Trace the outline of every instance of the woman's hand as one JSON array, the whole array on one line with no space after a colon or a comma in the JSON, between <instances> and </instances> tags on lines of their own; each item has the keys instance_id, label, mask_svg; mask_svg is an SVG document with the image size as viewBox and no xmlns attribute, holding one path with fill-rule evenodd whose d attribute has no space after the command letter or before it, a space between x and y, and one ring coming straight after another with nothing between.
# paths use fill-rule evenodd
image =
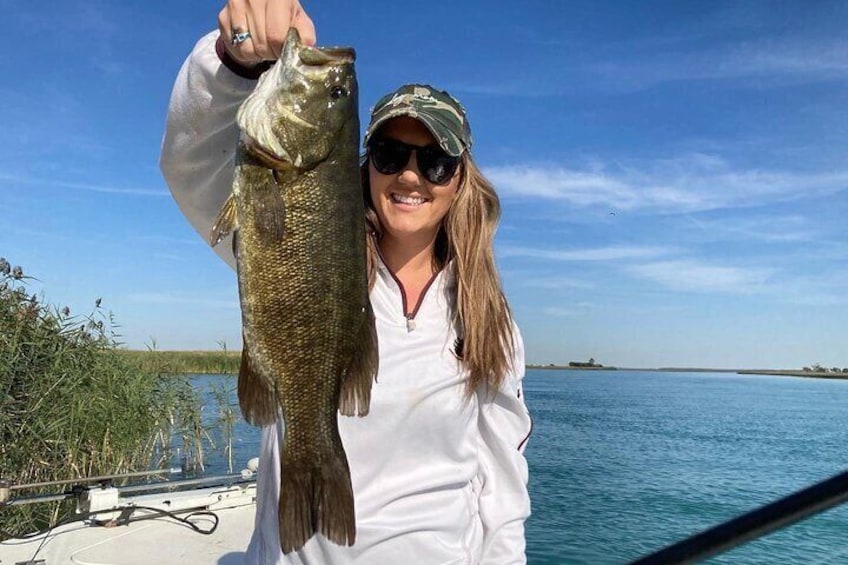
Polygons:
<instances>
[{"instance_id":1,"label":"woman's hand","mask_svg":"<svg viewBox=\"0 0 848 565\"><path fill-rule=\"evenodd\" d=\"M218 19L220 32L226 49L231 58L247 68L252 67L266 60L275 60L279 58L288 31L292 26L297 29L304 44L314 45L316 38L314 24L300 4L299 0L229 0L219 14ZM249 32L249 38L238 43L233 43L233 34Z\"/></svg>"}]
</instances>

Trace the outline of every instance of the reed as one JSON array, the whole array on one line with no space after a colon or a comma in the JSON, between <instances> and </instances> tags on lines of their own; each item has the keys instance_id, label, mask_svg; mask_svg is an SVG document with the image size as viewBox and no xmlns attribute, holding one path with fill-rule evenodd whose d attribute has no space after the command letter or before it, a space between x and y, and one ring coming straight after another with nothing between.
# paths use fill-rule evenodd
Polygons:
<instances>
[{"instance_id":1,"label":"reed","mask_svg":"<svg viewBox=\"0 0 848 565\"><path fill-rule=\"evenodd\" d=\"M132 350L121 350L120 354L131 360L139 366L148 370L155 368L166 368L169 373L176 374L234 374L238 373L242 353L238 351L227 351L225 346L222 350L214 351L169 351L159 350L151 346L148 351Z\"/></svg>"},{"instance_id":2,"label":"reed","mask_svg":"<svg viewBox=\"0 0 848 565\"><path fill-rule=\"evenodd\" d=\"M19 266L13 269L5 259L0 259L0 479L19 484L122 473L166 467L176 451L202 468L204 433L201 426L199 401L187 378L176 374L163 357L148 359L143 363L119 349L113 316L102 308L98 298L90 314L72 316L67 307L59 309L46 303L42 297L27 293L28 278ZM66 502L0 508L0 537L40 530L56 522L70 510Z\"/></svg>"}]
</instances>

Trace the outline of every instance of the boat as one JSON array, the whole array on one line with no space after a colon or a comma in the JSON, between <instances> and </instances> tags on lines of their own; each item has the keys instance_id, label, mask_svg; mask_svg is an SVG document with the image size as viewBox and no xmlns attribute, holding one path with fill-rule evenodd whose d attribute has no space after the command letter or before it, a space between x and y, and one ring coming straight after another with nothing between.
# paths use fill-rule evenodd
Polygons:
<instances>
[{"instance_id":1,"label":"boat","mask_svg":"<svg viewBox=\"0 0 848 565\"><path fill-rule=\"evenodd\" d=\"M0 513L5 506L43 502L71 497L77 500L77 510L71 517L48 530L0 542L0 565L145 565L152 564L211 565L242 565L245 561L245 552L254 526L257 458L253 458L241 473L220 476L116 487L111 481L162 472L148 472L19 486L0 485ZM848 470L633 561L628 565L682 565L698 562L848 501ZM47 484L74 486L62 494L12 497L10 492L43 487Z\"/></svg>"},{"instance_id":2,"label":"boat","mask_svg":"<svg viewBox=\"0 0 848 565\"><path fill-rule=\"evenodd\" d=\"M62 493L53 495L12 496L31 487L44 488L45 484L0 487L0 512L7 506L71 498L76 498L76 512L50 529L0 542L0 563L14 565L114 564L119 565L179 564L184 565L235 565L244 563L246 549L253 530L256 494L256 471L258 460L253 459L242 473L113 487L114 481L152 473L138 473L50 483L55 486L71 486ZM181 472L172 468L171 473Z\"/></svg>"}]
</instances>

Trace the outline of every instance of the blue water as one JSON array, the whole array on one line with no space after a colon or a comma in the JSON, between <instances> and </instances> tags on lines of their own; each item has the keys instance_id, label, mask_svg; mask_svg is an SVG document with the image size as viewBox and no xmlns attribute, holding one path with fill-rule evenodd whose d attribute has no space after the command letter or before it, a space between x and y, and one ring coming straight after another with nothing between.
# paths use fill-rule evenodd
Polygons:
<instances>
[{"instance_id":1,"label":"blue water","mask_svg":"<svg viewBox=\"0 0 848 565\"><path fill-rule=\"evenodd\" d=\"M848 380L837 380L740 375L725 373L600 372L530 370L525 381L526 399L534 419L534 429L526 453L531 472L530 491L534 511L526 531L530 564L614 564L626 562L806 486L848 469ZM712 559L708 563L757 564L790 563L848 563L848 507L840 507ZM236 471L257 452L259 432L240 422L236 429ZM198 377L197 384L202 390L213 382L235 384L230 377ZM208 473L227 471L218 455L209 459Z\"/></svg>"}]
</instances>

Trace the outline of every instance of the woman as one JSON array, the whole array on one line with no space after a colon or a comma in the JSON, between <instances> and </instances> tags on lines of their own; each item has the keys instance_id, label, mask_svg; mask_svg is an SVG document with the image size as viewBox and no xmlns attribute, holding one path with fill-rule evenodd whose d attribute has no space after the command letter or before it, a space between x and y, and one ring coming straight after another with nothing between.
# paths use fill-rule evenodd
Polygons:
<instances>
[{"instance_id":1,"label":"woman","mask_svg":"<svg viewBox=\"0 0 848 565\"><path fill-rule=\"evenodd\" d=\"M255 528L247 556L248 563L525 563L524 522L529 514L526 462L522 454L531 426L521 390L524 362L522 341L510 318L493 260L492 241L499 210L497 197L472 160L470 131L464 109L451 96L425 85L407 85L378 102L370 118L362 173L367 220L373 233L369 240L370 298L375 311L380 353L380 371L373 387L370 412L366 418L339 418L339 429L349 461L357 515L356 543L351 547L338 547L317 534L298 552L283 556L279 545L277 511L281 423L263 429ZM160 164L182 211L201 234L206 234L231 187L237 130L233 117L269 60L278 58L288 27L297 27L305 43L314 43L314 27L296 0L244 0L230 2L219 15L219 30L201 39L179 73L172 97ZM230 245L220 244L215 249L234 267Z\"/></svg>"}]
</instances>

